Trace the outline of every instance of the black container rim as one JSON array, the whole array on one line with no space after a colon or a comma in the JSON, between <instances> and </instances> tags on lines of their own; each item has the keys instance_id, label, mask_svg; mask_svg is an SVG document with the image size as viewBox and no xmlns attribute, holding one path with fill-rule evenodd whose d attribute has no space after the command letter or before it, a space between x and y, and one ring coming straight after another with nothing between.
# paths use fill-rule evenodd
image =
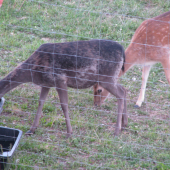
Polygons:
<instances>
[{"instance_id":1,"label":"black container rim","mask_svg":"<svg viewBox=\"0 0 170 170\"><path fill-rule=\"evenodd\" d=\"M10 128L2 126L0 126L0 128L9 129L13 130L17 130L19 132L16 140L15 143L10 151L4 152L2 153L4 154L0 154L0 157L4 157L2 158L7 157L11 157L13 154L18 145L22 135L22 131L18 129Z\"/></svg>"}]
</instances>

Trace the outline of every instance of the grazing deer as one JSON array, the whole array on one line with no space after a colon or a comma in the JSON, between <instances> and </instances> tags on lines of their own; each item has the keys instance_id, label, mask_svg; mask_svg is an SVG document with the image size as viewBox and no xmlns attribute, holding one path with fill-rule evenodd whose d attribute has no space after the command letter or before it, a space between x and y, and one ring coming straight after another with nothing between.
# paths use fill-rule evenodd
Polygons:
<instances>
[{"instance_id":1,"label":"grazing deer","mask_svg":"<svg viewBox=\"0 0 170 170\"><path fill-rule=\"evenodd\" d=\"M128 122L126 111L126 91L121 85L117 84L118 75L122 67L125 60L124 50L122 46L116 42L104 40L92 40L90 41L82 41L62 43L49 43L41 45L30 57L13 71L0 81L0 98L3 99L4 94L11 90L17 86L23 83L31 82L42 87L40 96L38 109L32 126L26 134L32 134L38 126L39 122L42 112L42 108L50 88L51 87L55 87L57 91L59 96L62 109L65 117L67 129L67 134L68 138L72 133L72 129L68 112L68 100L67 87L79 89L89 88L97 83L112 94L115 95L118 101L118 111L116 127L114 135L119 135L121 128L126 126Z\"/></svg>"},{"instance_id":2,"label":"grazing deer","mask_svg":"<svg viewBox=\"0 0 170 170\"><path fill-rule=\"evenodd\" d=\"M146 85L151 67L156 63L161 63L164 69L165 74L169 84L170 84L170 11L158 16L151 19L145 20L138 28L133 36L130 44L126 50L125 52L126 60L125 64L124 65L124 72L120 71L119 77L125 73L127 71L133 66L137 64L141 64L143 65L142 76L142 84L139 96L137 101L135 107L141 107L141 105L144 100ZM108 95L109 93L108 91L96 84L94 87L94 105L98 105L102 104Z\"/></svg>"}]
</instances>

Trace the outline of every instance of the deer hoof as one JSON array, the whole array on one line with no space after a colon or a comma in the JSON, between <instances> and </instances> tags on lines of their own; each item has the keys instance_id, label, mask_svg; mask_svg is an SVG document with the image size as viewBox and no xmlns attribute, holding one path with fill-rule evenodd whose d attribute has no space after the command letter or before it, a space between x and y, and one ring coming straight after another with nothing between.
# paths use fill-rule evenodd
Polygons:
<instances>
[{"instance_id":1,"label":"deer hoof","mask_svg":"<svg viewBox=\"0 0 170 170\"><path fill-rule=\"evenodd\" d=\"M35 133L33 132L30 130L29 130L24 134L27 135L33 135Z\"/></svg>"},{"instance_id":2,"label":"deer hoof","mask_svg":"<svg viewBox=\"0 0 170 170\"><path fill-rule=\"evenodd\" d=\"M117 129L116 131L115 129L114 136L119 136L120 132L121 131Z\"/></svg>"},{"instance_id":3,"label":"deer hoof","mask_svg":"<svg viewBox=\"0 0 170 170\"><path fill-rule=\"evenodd\" d=\"M66 137L67 139L71 137L72 135L72 133L67 133Z\"/></svg>"},{"instance_id":4,"label":"deer hoof","mask_svg":"<svg viewBox=\"0 0 170 170\"><path fill-rule=\"evenodd\" d=\"M134 108L141 108L137 105L134 105Z\"/></svg>"},{"instance_id":5,"label":"deer hoof","mask_svg":"<svg viewBox=\"0 0 170 170\"><path fill-rule=\"evenodd\" d=\"M121 131L126 130L127 125L122 125Z\"/></svg>"}]
</instances>

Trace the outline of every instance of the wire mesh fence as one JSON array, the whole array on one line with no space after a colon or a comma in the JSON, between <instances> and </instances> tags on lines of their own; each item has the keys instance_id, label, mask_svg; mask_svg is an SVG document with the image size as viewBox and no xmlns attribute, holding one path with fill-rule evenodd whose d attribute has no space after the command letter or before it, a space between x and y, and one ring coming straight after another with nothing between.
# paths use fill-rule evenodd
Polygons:
<instances>
[{"instance_id":1,"label":"wire mesh fence","mask_svg":"<svg viewBox=\"0 0 170 170\"><path fill-rule=\"evenodd\" d=\"M131 53L126 51L127 63L133 66L117 82L127 89L127 103L128 123L127 127L122 130L119 136L115 137L114 132L118 114L117 109L117 98L110 94L101 106L94 106L94 91L93 87L85 89L74 88L68 88L68 107L70 119L73 130L72 137L67 139L67 131L64 114L60 105L59 97L55 87L51 88L43 107L43 114L40 119L39 125L34 134L30 136L23 135L12 163L10 169L170 169L170 159L169 100L170 96L168 80L169 45L170 13L167 13L160 18L153 18L169 11L170 3L168 0L159 0L139 1L135 0L111 1L92 0L86 1L80 0L74 1L70 0L66 1L46 0L37 1L33 0L4 0L3 4L0 10L0 75L2 80L9 73L19 66L44 43L59 43L94 40L110 42L110 40L118 42L127 50L130 44L135 45L131 49ZM47 87L48 82L45 82L39 86L35 85L33 80L29 83L21 83L28 77L23 77L23 79L15 82L21 85L10 91L4 96L6 100L0 118L0 125L20 129L25 133L30 129L37 111L41 87ZM134 107L142 88L146 92L144 100L139 108ZM39 67L39 72L43 74L50 73L42 71L51 68L55 70L54 66L45 66L41 64L33 63L32 67ZM83 61L83 56L78 56L79 45L78 44L74 55L66 54L67 56L79 58ZM144 71L143 82L147 80L147 86L141 88L142 82L142 68L146 68ZM86 74L86 70L77 70L77 65L76 63L75 74ZM148 67L152 66L149 76L148 81L146 76ZM143 24L138 34L134 33L141 24ZM131 42L133 34L138 35L136 40ZM61 55L53 51L50 55ZM9 80L10 84L16 80ZM145 25L141 22L147 20ZM115 62L108 60L109 63Z\"/></svg>"}]
</instances>

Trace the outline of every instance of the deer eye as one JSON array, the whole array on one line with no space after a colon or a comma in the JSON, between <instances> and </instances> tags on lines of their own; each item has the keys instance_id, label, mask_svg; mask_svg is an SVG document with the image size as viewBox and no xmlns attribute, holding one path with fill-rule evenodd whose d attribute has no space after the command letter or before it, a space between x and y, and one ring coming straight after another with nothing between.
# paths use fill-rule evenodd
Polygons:
<instances>
[{"instance_id":1,"label":"deer eye","mask_svg":"<svg viewBox=\"0 0 170 170\"><path fill-rule=\"evenodd\" d=\"M99 95L102 91L102 89L98 89L98 90Z\"/></svg>"}]
</instances>

